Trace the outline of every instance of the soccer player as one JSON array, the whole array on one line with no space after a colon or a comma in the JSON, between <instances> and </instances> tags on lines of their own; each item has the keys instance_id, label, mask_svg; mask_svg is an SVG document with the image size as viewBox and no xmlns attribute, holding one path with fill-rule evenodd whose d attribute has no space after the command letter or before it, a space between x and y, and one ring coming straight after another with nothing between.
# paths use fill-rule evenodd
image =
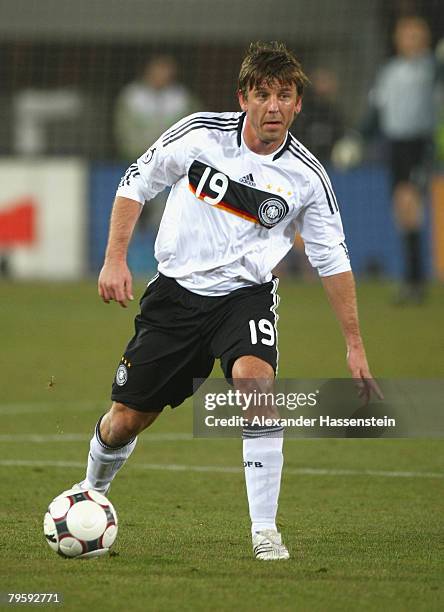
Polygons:
<instances>
[{"instance_id":1,"label":"soccer player","mask_svg":"<svg viewBox=\"0 0 444 612\"><path fill-rule=\"evenodd\" d=\"M111 409L98 421L90 446L86 476L79 486L106 492L114 476L135 448L138 434L153 423L165 406L177 407L193 393L193 378L205 379L211 373L215 359L219 357L225 377L243 392L257 386L260 391L271 392L277 366L277 280L270 272L292 247L296 230L300 232L311 264L317 268L346 340L348 367L367 398L379 389L371 376L359 328L354 283L335 194L323 167L287 130L300 110L306 77L296 57L281 43L256 43L251 45L240 68L238 96L242 112L198 113L181 120L163 134L125 173L116 192L104 265L98 280L99 293L106 304L114 300L124 307L132 298L132 278L126 262L127 248L143 204L169 185L171 189L154 248L159 272L147 285L135 323L135 333L121 358L113 384ZM275 525L283 459L282 427L244 427L243 450L248 501L252 527L253 552L257 559L289 559L289 554Z\"/></svg>"}]
</instances>

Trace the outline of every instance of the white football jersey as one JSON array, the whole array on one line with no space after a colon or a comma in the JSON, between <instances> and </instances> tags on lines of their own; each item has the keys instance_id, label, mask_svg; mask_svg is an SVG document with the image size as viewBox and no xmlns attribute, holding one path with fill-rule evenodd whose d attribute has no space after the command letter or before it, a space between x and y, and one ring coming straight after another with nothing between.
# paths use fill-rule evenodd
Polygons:
<instances>
[{"instance_id":1,"label":"white football jersey","mask_svg":"<svg viewBox=\"0 0 444 612\"><path fill-rule=\"evenodd\" d=\"M143 204L167 187L171 188L155 244L155 255L160 273L176 279L179 284L197 294L213 296L223 295L241 287L271 281L273 269L293 246L296 232L301 234L310 263L324 276L351 270L338 205L329 178L319 161L289 133L281 147L270 155L258 155L247 147L242 136L246 113L197 113L183 119L162 135L147 152L128 168L117 189L117 195L135 200Z\"/></svg>"}]
</instances>

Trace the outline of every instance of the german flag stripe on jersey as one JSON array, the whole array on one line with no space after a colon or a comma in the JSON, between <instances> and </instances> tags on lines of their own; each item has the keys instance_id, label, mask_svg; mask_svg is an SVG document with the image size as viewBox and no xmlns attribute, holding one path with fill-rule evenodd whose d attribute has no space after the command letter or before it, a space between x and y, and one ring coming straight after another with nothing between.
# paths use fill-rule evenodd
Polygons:
<instances>
[{"instance_id":1,"label":"german flag stripe on jersey","mask_svg":"<svg viewBox=\"0 0 444 612\"><path fill-rule=\"evenodd\" d=\"M231 206L227 203L223 201L213 205L213 207L217 208L236 215L244 219L252 222L257 223L257 220L255 216L245 212L242 212ZM202 191L199 196L195 196L199 199L205 201L205 197L206 198L212 197L210 195ZM189 186L190 190L195 194L196 193L196 189L190 182Z\"/></svg>"},{"instance_id":2,"label":"german flag stripe on jersey","mask_svg":"<svg viewBox=\"0 0 444 612\"><path fill-rule=\"evenodd\" d=\"M225 174L213 167L194 160L188 172L189 186L192 192L201 200L212 206L236 215L246 220L257 223L266 228L270 229L279 223L289 212L289 206L283 197L260 190L249 185L232 180Z\"/></svg>"}]
</instances>

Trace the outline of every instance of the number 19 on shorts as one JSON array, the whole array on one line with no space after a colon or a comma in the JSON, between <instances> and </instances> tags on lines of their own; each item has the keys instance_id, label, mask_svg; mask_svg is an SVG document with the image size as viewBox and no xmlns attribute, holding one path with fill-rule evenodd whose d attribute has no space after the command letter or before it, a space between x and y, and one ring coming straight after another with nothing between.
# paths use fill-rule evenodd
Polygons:
<instances>
[{"instance_id":1,"label":"number 19 on shorts","mask_svg":"<svg viewBox=\"0 0 444 612\"><path fill-rule=\"evenodd\" d=\"M275 343L275 331L274 327L270 321L266 319L260 319L256 324L256 321L252 319L249 322L251 345L256 345L259 341L263 344L269 346L273 346Z\"/></svg>"}]
</instances>

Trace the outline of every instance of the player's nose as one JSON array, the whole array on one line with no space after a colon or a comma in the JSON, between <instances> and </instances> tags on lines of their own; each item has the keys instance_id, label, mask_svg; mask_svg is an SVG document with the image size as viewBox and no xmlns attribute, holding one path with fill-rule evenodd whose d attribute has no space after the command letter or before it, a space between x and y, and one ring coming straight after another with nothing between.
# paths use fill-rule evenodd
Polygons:
<instances>
[{"instance_id":1,"label":"player's nose","mask_svg":"<svg viewBox=\"0 0 444 612\"><path fill-rule=\"evenodd\" d=\"M270 112L278 112L279 110L278 98L277 95L271 95L268 102L268 109L266 109Z\"/></svg>"}]
</instances>

